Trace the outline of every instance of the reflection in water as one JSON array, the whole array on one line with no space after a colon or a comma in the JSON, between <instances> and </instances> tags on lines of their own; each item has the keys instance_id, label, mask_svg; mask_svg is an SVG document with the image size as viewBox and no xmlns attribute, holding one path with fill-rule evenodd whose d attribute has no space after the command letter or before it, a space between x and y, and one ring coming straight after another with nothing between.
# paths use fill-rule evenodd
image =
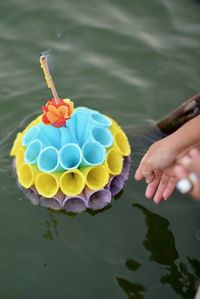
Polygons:
<instances>
[{"instance_id":1,"label":"reflection in water","mask_svg":"<svg viewBox=\"0 0 200 299\"><path fill-rule=\"evenodd\" d=\"M179 256L176 248L175 239L172 232L169 228L169 222L164 218L156 214L149 211L144 207L138 204L133 204L133 206L141 210L145 216L146 223L147 227L147 231L146 238L143 243L145 248L150 252L149 260L153 261L159 264L166 266L165 270L168 273L161 275L160 282L163 284L169 284L176 294L181 295L183 299L189 299L194 298L198 282L200 275L200 262L195 259L187 258L188 264L179 261ZM139 299L144 298L144 294L145 288L142 284L134 283L122 278L116 278L121 288L123 289L130 299ZM133 260L126 260L125 264L126 268L132 271L136 271L140 268L140 264Z\"/></svg>"},{"instance_id":2,"label":"reflection in water","mask_svg":"<svg viewBox=\"0 0 200 299\"><path fill-rule=\"evenodd\" d=\"M144 293L145 289L141 284L129 282L128 280L122 278L118 278L117 276L117 280L122 289L123 289L128 296L128 298L133 299L140 299L144 298Z\"/></svg>"},{"instance_id":3,"label":"reflection in water","mask_svg":"<svg viewBox=\"0 0 200 299\"><path fill-rule=\"evenodd\" d=\"M128 298L133 299L140 299L144 298L145 288L142 284L131 282L123 278L117 277L117 281L120 286L125 292L128 296ZM127 259L125 263L126 268L131 271L137 271L141 266L139 263L131 259Z\"/></svg>"},{"instance_id":4,"label":"reflection in water","mask_svg":"<svg viewBox=\"0 0 200 299\"><path fill-rule=\"evenodd\" d=\"M43 222L40 222L40 224L42 235L45 240L49 240L54 241L52 240L58 239L57 221L53 218L54 212L53 212L50 210L48 210L48 212L50 219L47 220Z\"/></svg>"}]
</instances>

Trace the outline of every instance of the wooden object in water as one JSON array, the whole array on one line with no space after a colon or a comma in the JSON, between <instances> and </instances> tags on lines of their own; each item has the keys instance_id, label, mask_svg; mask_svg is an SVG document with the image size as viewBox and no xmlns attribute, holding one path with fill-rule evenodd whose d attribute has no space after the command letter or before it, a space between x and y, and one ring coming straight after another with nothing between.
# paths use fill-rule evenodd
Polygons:
<instances>
[{"instance_id":1,"label":"wooden object in water","mask_svg":"<svg viewBox=\"0 0 200 299\"><path fill-rule=\"evenodd\" d=\"M166 116L157 122L156 125L162 132L168 135L174 132L180 127L188 121L200 114L200 92L195 95L186 101Z\"/></svg>"}]
</instances>

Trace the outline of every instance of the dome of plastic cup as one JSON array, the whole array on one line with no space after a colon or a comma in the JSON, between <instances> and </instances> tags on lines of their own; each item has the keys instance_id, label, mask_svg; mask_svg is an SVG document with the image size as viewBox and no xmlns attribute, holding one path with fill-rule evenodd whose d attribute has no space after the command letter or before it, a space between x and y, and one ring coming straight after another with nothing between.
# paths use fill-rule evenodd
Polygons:
<instances>
[{"instance_id":1,"label":"dome of plastic cup","mask_svg":"<svg viewBox=\"0 0 200 299\"><path fill-rule=\"evenodd\" d=\"M45 145L49 146L53 146L59 149L61 145L61 133L59 129L51 125L46 125L42 123L40 125L39 123L40 133L40 139Z\"/></svg>"},{"instance_id":2,"label":"dome of plastic cup","mask_svg":"<svg viewBox=\"0 0 200 299\"><path fill-rule=\"evenodd\" d=\"M20 165L18 170L17 172L18 178L18 180L21 186L27 189L33 186L34 184L35 178L35 174L33 166L32 166L28 164L24 163Z\"/></svg>"},{"instance_id":3,"label":"dome of plastic cup","mask_svg":"<svg viewBox=\"0 0 200 299\"><path fill-rule=\"evenodd\" d=\"M18 169L23 162L24 164L24 161L25 151L23 147L21 147L18 151L16 157L16 162L15 166L16 164L16 169Z\"/></svg>"},{"instance_id":4,"label":"dome of plastic cup","mask_svg":"<svg viewBox=\"0 0 200 299\"><path fill-rule=\"evenodd\" d=\"M124 177L126 182L127 179L128 180L129 175L131 166L131 156L125 156L124 159L123 164L123 168L121 173Z\"/></svg>"},{"instance_id":5,"label":"dome of plastic cup","mask_svg":"<svg viewBox=\"0 0 200 299\"><path fill-rule=\"evenodd\" d=\"M85 143L82 148L83 158L83 162L82 160L81 166L93 166L102 164L105 161L106 153L105 149L100 143L96 142L87 142L89 143Z\"/></svg>"},{"instance_id":6,"label":"dome of plastic cup","mask_svg":"<svg viewBox=\"0 0 200 299\"><path fill-rule=\"evenodd\" d=\"M76 112L80 111L84 111L88 113L89 114L94 112L98 112L96 110L88 108L89 107L79 106L80 107L76 108Z\"/></svg>"},{"instance_id":7,"label":"dome of plastic cup","mask_svg":"<svg viewBox=\"0 0 200 299\"><path fill-rule=\"evenodd\" d=\"M114 140L112 134L109 129L108 129L104 127L94 127L92 130L92 136L94 139L96 141L103 145L103 146L107 148L108 147L110 147L113 143Z\"/></svg>"},{"instance_id":8,"label":"dome of plastic cup","mask_svg":"<svg viewBox=\"0 0 200 299\"><path fill-rule=\"evenodd\" d=\"M75 132L73 131L71 127L68 126L68 121L66 127L65 126L60 128L59 128L61 136L61 146L62 146L69 143L77 143L77 140L75 136Z\"/></svg>"},{"instance_id":9,"label":"dome of plastic cup","mask_svg":"<svg viewBox=\"0 0 200 299\"><path fill-rule=\"evenodd\" d=\"M10 152L10 156L16 156L18 151L22 146L22 133L18 133L14 141L12 148Z\"/></svg>"},{"instance_id":10,"label":"dome of plastic cup","mask_svg":"<svg viewBox=\"0 0 200 299\"><path fill-rule=\"evenodd\" d=\"M97 190L101 189L108 183L109 179L109 173L108 168L103 165L98 165L100 166L90 167L85 167L81 169L81 172L85 175L86 179L86 184L89 189L93 190Z\"/></svg>"},{"instance_id":11,"label":"dome of plastic cup","mask_svg":"<svg viewBox=\"0 0 200 299\"><path fill-rule=\"evenodd\" d=\"M60 178L60 187L63 193L68 196L72 196L80 194L83 190L85 186L85 178L83 174L77 169L72 169L74 170L70 170L63 173Z\"/></svg>"},{"instance_id":12,"label":"dome of plastic cup","mask_svg":"<svg viewBox=\"0 0 200 299\"><path fill-rule=\"evenodd\" d=\"M56 175L58 174L44 173L40 173L36 175L35 180L35 186L37 190L38 193L42 196L46 198L50 198L54 197L57 193L59 188L59 176Z\"/></svg>"},{"instance_id":13,"label":"dome of plastic cup","mask_svg":"<svg viewBox=\"0 0 200 299\"><path fill-rule=\"evenodd\" d=\"M130 155L131 151L131 149L127 138L124 132L122 131L117 131L115 135L115 144L123 156L127 156Z\"/></svg>"},{"instance_id":14,"label":"dome of plastic cup","mask_svg":"<svg viewBox=\"0 0 200 299\"><path fill-rule=\"evenodd\" d=\"M71 132L73 132L77 140L76 132L77 124L77 117L76 110L72 115L70 119L68 120L67 121L67 126Z\"/></svg>"},{"instance_id":15,"label":"dome of plastic cup","mask_svg":"<svg viewBox=\"0 0 200 299\"><path fill-rule=\"evenodd\" d=\"M59 153L59 160L60 164L63 169L68 170L76 168L78 168L82 160L82 152L80 148L77 144L71 143L64 145L61 149Z\"/></svg>"},{"instance_id":16,"label":"dome of plastic cup","mask_svg":"<svg viewBox=\"0 0 200 299\"><path fill-rule=\"evenodd\" d=\"M90 114L90 122L91 122L96 126L110 127L112 124L111 120L109 118L98 112L94 112Z\"/></svg>"},{"instance_id":17,"label":"dome of plastic cup","mask_svg":"<svg viewBox=\"0 0 200 299\"><path fill-rule=\"evenodd\" d=\"M39 126L34 126L32 127L27 131L22 140L22 142L23 146L27 146L30 142L37 138L40 133L40 129Z\"/></svg>"},{"instance_id":18,"label":"dome of plastic cup","mask_svg":"<svg viewBox=\"0 0 200 299\"><path fill-rule=\"evenodd\" d=\"M59 163L59 159L58 150L54 147L52 146L51 146L44 148L40 153L37 161L37 165L40 171L47 172L55 172L59 170L60 170Z\"/></svg>"},{"instance_id":19,"label":"dome of plastic cup","mask_svg":"<svg viewBox=\"0 0 200 299\"><path fill-rule=\"evenodd\" d=\"M64 208L67 212L78 213L80 213L86 210L86 200L83 194L82 194L71 197L65 197L63 204Z\"/></svg>"},{"instance_id":20,"label":"dome of plastic cup","mask_svg":"<svg viewBox=\"0 0 200 299\"><path fill-rule=\"evenodd\" d=\"M123 188L125 183L125 179L123 175L121 174L117 176L113 176L110 180L109 183L106 188L109 189L112 195L113 196L117 195Z\"/></svg>"},{"instance_id":21,"label":"dome of plastic cup","mask_svg":"<svg viewBox=\"0 0 200 299\"><path fill-rule=\"evenodd\" d=\"M85 142L87 139L88 133L90 128L89 121L89 114L87 110L79 110L75 112L76 114L76 120L77 118L76 127L76 134L79 145L82 146Z\"/></svg>"},{"instance_id":22,"label":"dome of plastic cup","mask_svg":"<svg viewBox=\"0 0 200 299\"><path fill-rule=\"evenodd\" d=\"M42 119L42 115L38 115L40 116L36 117L36 119L35 119L29 123L27 127L22 131L22 135L24 138L24 136L30 128L31 128L38 125L40 122L41 124Z\"/></svg>"},{"instance_id":23,"label":"dome of plastic cup","mask_svg":"<svg viewBox=\"0 0 200 299\"><path fill-rule=\"evenodd\" d=\"M106 160L106 164L110 173L113 175L117 175L121 173L123 166L123 157L120 153L120 152L116 150L111 148L107 153Z\"/></svg>"},{"instance_id":24,"label":"dome of plastic cup","mask_svg":"<svg viewBox=\"0 0 200 299\"><path fill-rule=\"evenodd\" d=\"M27 148L25 152L25 162L31 164L36 164L37 162L38 157L43 147L43 146L42 142L38 139L36 139L34 140L28 144Z\"/></svg>"},{"instance_id":25,"label":"dome of plastic cup","mask_svg":"<svg viewBox=\"0 0 200 299\"><path fill-rule=\"evenodd\" d=\"M87 199L87 204L88 208L93 209L91 210L96 210L101 209L108 205L111 201L111 192L107 189L103 189L95 191L89 190L87 187L84 191L85 195Z\"/></svg>"}]
</instances>

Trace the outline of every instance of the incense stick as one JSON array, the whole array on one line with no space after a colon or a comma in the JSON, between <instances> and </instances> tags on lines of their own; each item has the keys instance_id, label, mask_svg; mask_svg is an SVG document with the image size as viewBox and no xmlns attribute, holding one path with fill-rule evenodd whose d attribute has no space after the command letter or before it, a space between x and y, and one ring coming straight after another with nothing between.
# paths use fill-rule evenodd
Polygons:
<instances>
[{"instance_id":1,"label":"incense stick","mask_svg":"<svg viewBox=\"0 0 200 299\"><path fill-rule=\"evenodd\" d=\"M47 57L46 55L41 55L40 57L40 61L41 67L43 70L46 81L48 88L50 88L52 92L54 98L57 104L59 103L59 99L58 94L55 87L51 74L49 70L48 64Z\"/></svg>"}]
</instances>

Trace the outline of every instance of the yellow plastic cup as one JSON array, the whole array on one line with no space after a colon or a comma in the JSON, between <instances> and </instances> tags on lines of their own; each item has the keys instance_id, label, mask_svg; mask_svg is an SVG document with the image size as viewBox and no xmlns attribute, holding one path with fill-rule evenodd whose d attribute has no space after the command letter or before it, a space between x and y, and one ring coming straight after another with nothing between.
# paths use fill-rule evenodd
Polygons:
<instances>
[{"instance_id":1,"label":"yellow plastic cup","mask_svg":"<svg viewBox=\"0 0 200 299\"><path fill-rule=\"evenodd\" d=\"M24 164L25 151L23 147L21 145L21 148L19 148L16 156L16 168L18 171L18 169L23 162Z\"/></svg>"},{"instance_id":2,"label":"yellow plastic cup","mask_svg":"<svg viewBox=\"0 0 200 299\"><path fill-rule=\"evenodd\" d=\"M71 196L80 194L83 190L85 186L86 181L85 177L82 172L77 169L72 169L74 170L70 170L63 173L60 178L60 187L63 193L68 196Z\"/></svg>"},{"instance_id":3,"label":"yellow plastic cup","mask_svg":"<svg viewBox=\"0 0 200 299\"><path fill-rule=\"evenodd\" d=\"M129 156L131 152L130 143L129 145L128 139L126 135L122 130L119 130L115 133L114 138L114 143L113 147L117 149L123 156Z\"/></svg>"},{"instance_id":4,"label":"yellow plastic cup","mask_svg":"<svg viewBox=\"0 0 200 299\"><path fill-rule=\"evenodd\" d=\"M20 185L27 189L33 186L35 181L35 177L37 172L36 167L30 165L25 163L22 163L19 167L17 171L18 179Z\"/></svg>"},{"instance_id":5,"label":"yellow plastic cup","mask_svg":"<svg viewBox=\"0 0 200 299\"><path fill-rule=\"evenodd\" d=\"M108 169L110 174L115 175L119 175L121 173L123 166L123 157L121 153L118 150L111 148L107 153L105 165L106 165Z\"/></svg>"},{"instance_id":6,"label":"yellow plastic cup","mask_svg":"<svg viewBox=\"0 0 200 299\"><path fill-rule=\"evenodd\" d=\"M59 189L59 180L60 174L54 173L44 173L44 172L36 175L35 182L35 186L39 194L46 198L51 198L56 195Z\"/></svg>"},{"instance_id":7,"label":"yellow plastic cup","mask_svg":"<svg viewBox=\"0 0 200 299\"><path fill-rule=\"evenodd\" d=\"M117 131L123 130L121 128L116 121L111 118L110 119L112 123L112 127L111 125L110 129L113 135L115 135Z\"/></svg>"},{"instance_id":8,"label":"yellow plastic cup","mask_svg":"<svg viewBox=\"0 0 200 299\"><path fill-rule=\"evenodd\" d=\"M16 156L17 154L17 153L22 145L22 134L23 133L19 132L16 137L13 144L12 148L10 152L10 156Z\"/></svg>"},{"instance_id":9,"label":"yellow plastic cup","mask_svg":"<svg viewBox=\"0 0 200 299\"><path fill-rule=\"evenodd\" d=\"M86 184L89 189L93 190L97 190L101 189L108 183L109 179L109 172L107 167L103 165L98 165L100 166L90 167L86 167L81 169L81 171L84 175L86 179Z\"/></svg>"}]
</instances>

